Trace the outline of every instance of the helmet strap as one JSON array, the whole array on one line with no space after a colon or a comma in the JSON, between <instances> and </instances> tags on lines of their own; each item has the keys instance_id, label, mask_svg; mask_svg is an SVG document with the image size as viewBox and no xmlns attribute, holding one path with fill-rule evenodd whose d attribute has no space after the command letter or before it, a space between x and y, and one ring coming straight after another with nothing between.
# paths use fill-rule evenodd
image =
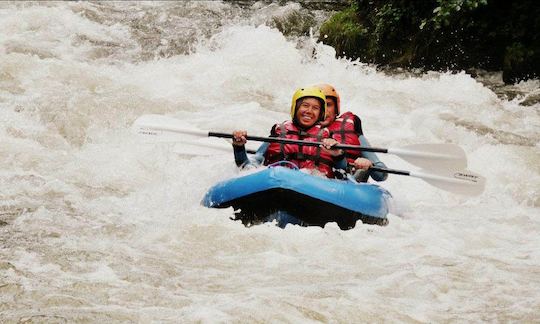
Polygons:
<instances>
[{"instance_id":1,"label":"helmet strap","mask_svg":"<svg viewBox=\"0 0 540 324\"><path fill-rule=\"evenodd\" d=\"M334 104L334 108L335 106L334 111L335 115L338 116L337 98L333 96L328 96L326 97L332 99L332 100Z\"/></svg>"}]
</instances>

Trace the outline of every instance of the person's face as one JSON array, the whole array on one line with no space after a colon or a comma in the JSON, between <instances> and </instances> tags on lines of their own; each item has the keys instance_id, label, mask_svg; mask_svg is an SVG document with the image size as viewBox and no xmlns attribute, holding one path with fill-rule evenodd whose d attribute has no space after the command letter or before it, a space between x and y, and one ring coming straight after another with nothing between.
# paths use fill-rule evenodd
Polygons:
<instances>
[{"instance_id":1,"label":"person's face","mask_svg":"<svg viewBox=\"0 0 540 324\"><path fill-rule=\"evenodd\" d=\"M320 124L324 127L328 126L332 123L333 123L336 117L335 110L336 109L335 102L333 98L326 98L326 103L325 118L323 122Z\"/></svg>"},{"instance_id":2,"label":"person's face","mask_svg":"<svg viewBox=\"0 0 540 324\"><path fill-rule=\"evenodd\" d=\"M302 101L297 109L295 117L298 123L303 127L310 127L314 125L318 121L321 110L321 104L319 100L314 98L301 98Z\"/></svg>"}]
</instances>

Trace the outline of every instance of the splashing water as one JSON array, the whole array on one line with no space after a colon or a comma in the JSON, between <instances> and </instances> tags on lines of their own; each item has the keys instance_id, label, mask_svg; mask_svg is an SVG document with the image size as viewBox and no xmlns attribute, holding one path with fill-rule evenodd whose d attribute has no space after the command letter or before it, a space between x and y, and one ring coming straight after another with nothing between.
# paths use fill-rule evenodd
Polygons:
<instances>
[{"instance_id":1,"label":"splashing water","mask_svg":"<svg viewBox=\"0 0 540 324\"><path fill-rule=\"evenodd\" d=\"M0 320L10 322L186 321L381 322L510 321L535 322L540 308L540 191L540 104L519 105L526 97L503 98L465 73L429 73L419 76L387 75L357 61L335 58L335 50L308 37L303 31L310 21L315 29L330 12L306 9L298 4L195 2L0 3L0 270ZM137 116L153 112L188 121L196 128L220 131L247 129L250 134L266 136L272 124L287 119L289 100L296 87L322 82L333 83L340 92L344 109L360 114L369 142L378 147L397 147L415 143L448 142L461 145L469 157L469 168L484 175L488 180L485 194L470 199L446 193L409 177L392 176L382 185L395 196L395 206L386 228L359 224L352 230L342 231L333 223L324 228L289 226L283 230L270 223L249 228L229 219L233 211L204 209L199 203L206 190L216 182L238 174L231 154L186 157L175 153L172 144L145 144L129 130ZM529 97L540 93L538 79L514 85ZM378 156L391 168L414 169L395 156Z\"/></svg>"}]
</instances>

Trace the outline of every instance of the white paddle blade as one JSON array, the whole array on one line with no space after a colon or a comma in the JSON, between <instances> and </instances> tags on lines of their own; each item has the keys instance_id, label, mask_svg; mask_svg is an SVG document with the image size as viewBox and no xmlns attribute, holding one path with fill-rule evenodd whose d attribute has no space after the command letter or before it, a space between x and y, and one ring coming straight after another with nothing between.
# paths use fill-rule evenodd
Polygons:
<instances>
[{"instance_id":1,"label":"white paddle blade","mask_svg":"<svg viewBox=\"0 0 540 324\"><path fill-rule=\"evenodd\" d=\"M439 171L429 170L422 170L417 172L410 172L410 176L422 179L432 185L443 190L462 195L474 196L479 195L484 191L486 181L484 177L468 170L451 171L437 170Z\"/></svg>"},{"instance_id":2,"label":"white paddle blade","mask_svg":"<svg viewBox=\"0 0 540 324\"><path fill-rule=\"evenodd\" d=\"M192 142L179 142L174 145L173 152L180 155L185 156L213 156L225 154L232 154L232 149L231 145L222 145L227 143L221 143L217 144L203 141L196 141Z\"/></svg>"},{"instance_id":3,"label":"white paddle blade","mask_svg":"<svg viewBox=\"0 0 540 324\"><path fill-rule=\"evenodd\" d=\"M402 148L388 149L388 153L394 154L406 161L412 164L420 167L424 169L435 170L454 169L465 169L467 166L467 158L463 149L457 145L453 144L419 144L409 145Z\"/></svg>"},{"instance_id":4,"label":"white paddle blade","mask_svg":"<svg viewBox=\"0 0 540 324\"><path fill-rule=\"evenodd\" d=\"M174 148L175 152L182 155L214 155L232 151L231 145L222 139L207 137L208 132L202 131L183 121L166 116L151 114L140 116L135 122L132 127L133 131L140 135L146 142L155 143L177 143Z\"/></svg>"},{"instance_id":5,"label":"white paddle blade","mask_svg":"<svg viewBox=\"0 0 540 324\"><path fill-rule=\"evenodd\" d=\"M173 118L160 115L150 114L139 117L133 124L132 128L136 133L147 136L157 136L165 138L168 136L175 138L165 133L176 133L184 135L182 138L189 136L199 138L208 136L208 132L200 130L190 125L186 122Z\"/></svg>"},{"instance_id":6,"label":"white paddle blade","mask_svg":"<svg viewBox=\"0 0 540 324\"><path fill-rule=\"evenodd\" d=\"M149 143L177 143L174 147L173 151L178 154L186 156L209 156L227 153L231 154L233 150L230 142L224 139L212 137L208 137L208 131L200 130L184 121L165 116L153 114L148 114L140 117L133 124L132 129L135 133L139 134L142 140ZM256 150L258 147L256 142L250 142L245 146L251 150Z\"/></svg>"}]
</instances>

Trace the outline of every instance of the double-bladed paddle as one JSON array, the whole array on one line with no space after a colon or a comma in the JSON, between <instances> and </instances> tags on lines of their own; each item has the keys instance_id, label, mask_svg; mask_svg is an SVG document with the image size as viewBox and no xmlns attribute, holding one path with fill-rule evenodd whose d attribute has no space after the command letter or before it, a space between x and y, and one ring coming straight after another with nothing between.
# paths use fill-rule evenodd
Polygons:
<instances>
[{"instance_id":1,"label":"double-bladed paddle","mask_svg":"<svg viewBox=\"0 0 540 324\"><path fill-rule=\"evenodd\" d=\"M408 171L374 167L369 170L413 177L421 179L429 184L446 191L464 195L477 195L484 191L485 183L485 178L466 169L467 165L467 158L462 148L454 144L417 144L405 146L401 148L385 148L365 147L353 145L339 144L333 147L340 149L364 151L393 154L398 156L404 160L423 169L419 171ZM234 135L227 133L205 131L188 127L180 121L176 119L159 115L144 115L136 120L133 127L137 133L150 136L161 136L164 132L177 133L197 137L212 137L232 139ZM309 146L319 146L323 143L272 137L264 137L247 135L246 140L274 143L299 144ZM217 145L211 145L212 148L217 149Z\"/></svg>"},{"instance_id":2,"label":"double-bladed paddle","mask_svg":"<svg viewBox=\"0 0 540 324\"><path fill-rule=\"evenodd\" d=\"M443 190L457 194L463 195L474 196L481 194L484 190L485 186L485 178L482 176L468 170L457 170L453 169L447 170L440 169L436 170L431 170L409 171L384 168L372 167L369 170L393 174L408 176L421 179L431 185Z\"/></svg>"},{"instance_id":3,"label":"double-bladed paddle","mask_svg":"<svg viewBox=\"0 0 540 324\"><path fill-rule=\"evenodd\" d=\"M448 144L418 144L408 145L401 148L381 148L342 144L335 145L334 147L340 149L393 154L412 164L424 169L463 169L467 167L467 159L465 153L462 148L454 144ZM198 137L212 137L232 139L233 135L230 133L224 133L200 130L185 126L181 121L168 117L156 115L144 115L135 121L134 126L136 131L140 134L157 136L164 132L178 133ZM309 146L321 146L322 142L315 142L274 137L264 137L247 135L246 140L274 143L298 144Z\"/></svg>"}]
</instances>

